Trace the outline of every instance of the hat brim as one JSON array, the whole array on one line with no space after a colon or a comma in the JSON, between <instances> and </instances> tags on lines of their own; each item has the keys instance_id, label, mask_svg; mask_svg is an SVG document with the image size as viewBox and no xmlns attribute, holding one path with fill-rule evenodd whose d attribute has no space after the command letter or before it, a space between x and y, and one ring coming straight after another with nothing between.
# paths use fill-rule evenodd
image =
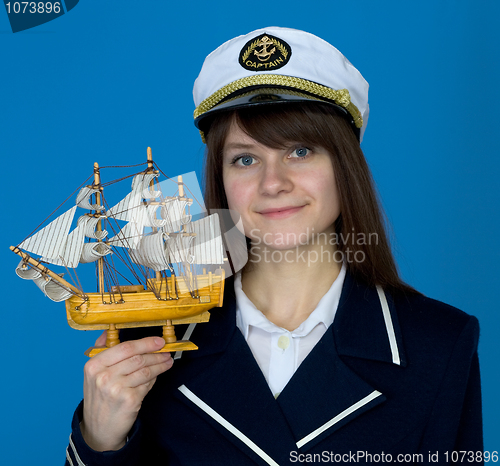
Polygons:
<instances>
[{"instance_id":1,"label":"hat brim","mask_svg":"<svg viewBox=\"0 0 500 466\"><path fill-rule=\"evenodd\" d=\"M294 90L286 89L279 87L270 87L269 85L256 87L250 90L246 88L243 94L229 96L220 103L197 117L194 122L196 127L201 131L202 137L206 135L214 118L221 113L234 110L265 105L280 105L304 102L315 102L331 106L343 116L350 124L358 140L360 139L360 129L356 127L354 120L347 110L334 102Z\"/></svg>"}]
</instances>

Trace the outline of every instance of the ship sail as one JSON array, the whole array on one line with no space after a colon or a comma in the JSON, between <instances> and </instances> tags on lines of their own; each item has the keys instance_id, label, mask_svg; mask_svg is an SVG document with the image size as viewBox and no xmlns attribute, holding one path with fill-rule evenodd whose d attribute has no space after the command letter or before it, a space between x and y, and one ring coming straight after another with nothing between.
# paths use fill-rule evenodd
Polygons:
<instances>
[{"instance_id":1,"label":"ship sail","mask_svg":"<svg viewBox=\"0 0 500 466\"><path fill-rule=\"evenodd\" d=\"M187 230L196 234L193 244L193 254L195 258L194 263L197 264L224 264L224 255L218 214L213 214L205 218L192 222L187 226Z\"/></svg>"},{"instance_id":2,"label":"ship sail","mask_svg":"<svg viewBox=\"0 0 500 466\"><path fill-rule=\"evenodd\" d=\"M74 294L48 276L43 276L41 272L33 268L28 267L22 260L16 268L16 274L23 279L32 280L41 290L51 301L59 302L67 299ZM58 274L62 277L63 274Z\"/></svg>"},{"instance_id":3,"label":"ship sail","mask_svg":"<svg viewBox=\"0 0 500 466\"><path fill-rule=\"evenodd\" d=\"M147 174L139 175L135 177L137 179L136 183L138 189L142 189L142 197L145 199L155 199L161 195L161 191L155 191L153 186L152 186L151 182L158 177L158 173L149 173Z\"/></svg>"},{"instance_id":4,"label":"ship sail","mask_svg":"<svg viewBox=\"0 0 500 466\"><path fill-rule=\"evenodd\" d=\"M106 216L90 217L85 215L78 219L78 225L83 224L85 230L85 236L102 241L106 237L108 233L106 230L95 230L98 223L102 218L106 218Z\"/></svg>"},{"instance_id":5,"label":"ship sail","mask_svg":"<svg viewBox=\"0 0 500 466\"><path fill-rule=\"evenodd\" d=\"M157 191L151 192L147 183L155 176L141 174L134 177L132 183L132 191L125 196L121 201L106 212L106 217L129 222L124 227L119 230L117 234L107 241L114 246L135 249L138 247L143 231L144 227L147 223L148 213L146 207L142 201L145 195L148 196L156 195Z\"/></svg>"},{"instance_id":6,"label":"ship sail","mask_svg":"<svg viewBox=\"0 0 500 466\"><path fill-rule=\"evenodd\" d=\"M157 272L165 270L172 270L169 260L165 245L165 241L169 239L168 235L160 231L144 237L141 240L137 249L129 251L133 262L150 268Z\"/></svg>"},{"instance_id":7,"label":"ship sail","mask_svg":"<svg viewBox=\"0 0 500 466\"><path fill-rule=\"evenodd\" d=\"M38 278L42 276L41 272L36 269L28 267L24 262L22 259L21 261L16 268L15 272L20 278L28 280L33 280Z\"/></svg>"},{"instance_id":8,"label":"ship sail","mask_svg":"<svg viewBox=\"0 0 500 466\"><path fill-rule=\"evenodd\" d=\"M176 238L175 244L171 246L170 255L171 259L175 262L181 262L200 265L219 264L224 264L224 254L218 215L214 214L205 218L189 223L186 227L186 232L192 235L186 236L179 234Z\"/></svg>"},{"instance_id":9,"label":"ship sail","mask_svg":"<svg viewBox=\"0 0 500 466\"><path fill-rule=\"evenodd\" d=\"M69 230L77 207L75 206L58 217L48 225L21 243L18 247L30 252L44 257L48 261L54 260L58 261L63 255Z\"/></svg>"},{"instance_id":10,"label":"ship sail","mask_svg":"<svg viewBox=\"0 0 500 466\"><path fill-rule=\"evenodd\" d=\"M76 205L82 208L89 210L94 210L99 211L104 209L104 207L98 204L90 204L90 196L100 193L100 190L89 186L84 186L79 192L76 199Z\"/></svg>"},{"instance_id":11,"label":"ship sail","mask_svg":"<svg viewBox=\"0 0 500 466\"><path fill-rule=\"evenodd\" d=\"M157 217L157 213L159 206L162 210L163 207L160 203L155 205L146 205L147 219L147 223L144 225L149 227L160 228L165 227L168 223L168 218L161 218L161 209L160 212L160 218Z\"/></svg>"},{"instance_id":12,"label":"ship sail","mask_svg":"<svg viewBox=\"0 0 500 466\"><path fill-rule=\"evenodd\" d=\"M173 262L188 264L193 264L195 259L192 249L193 236L184 236L180 234L173 238L172 237L172 241L167 245L167 249L171 258Z\"/></svg>"},{"instance_id":13,"label":"ship sail","mask_svg":"<svg viewBox=\"0 0 500 466\"><path fill-rule=\"evenodd\" d=\"M111 248L108 244L101 242L95 242L91 243L84 243L83 248L80 259L80 263L87 263L94 262L100 258L107 255L111 253Z\"/></svg>"},{"instance_id":14,"label":"ship sail","mask_svg":"<svg viewBox=\"0 0 500 466\"><path fill-rule=\"evenodd\" d=\"M77 227L68 235L64 245L64 250L58 258L52 258L44 256L42 258L43 261L52 263L56 265L63 265L70 268L76 268L79 263L85 239L86 224L79 221Z\"/></svg>"},{"instance_id":15,"label":"ship sail","mask_svg":"<svg viewBox=\"0 0 500 466\"><path fill-rule=\"evenodd\" d=\"M104 208L97 204L90 204L89 200L90 196L101 191L88 186L81 189L77 196L76 205L58 217L48 225L31 236L18 245L19 248L40 256L41 261L76 269L79 263L92 262L105 255L111 253L111 248L104 243L85 243L85 237L96 239L101 242L109 233L105 230L96 230L97 223L106 216L98 216L84 215L79 218L75 229L69 233L70 228L75 215L77 206L87 209L100 210ZM67 299L72 293L62 287L60 283L54 281L49 277L42 277L36 269L30 268L23 262L23 266L18 266L16 272L21 278L33 280L42 291L51 299L58 301Z\"/></svg>"},{"instance_id":16,"label":"ship sail","mask_svg":"<svg viewBox=\"0 0 500 466\"><path fill-rule=\"evenodd\" d=\"M54 280L50 277L42 277L34 279L33 281L50 300L57 302L64 301L73 295L72 292L64 288L61 284ZM64 274L58 274L61 276Z\"/></svg>"},{"instance_id":17,"label":"ship sail","mask_svg":"<svg viewBox=\"0 0 500 466\"><path fill-rule=\"evenodd\" d=\"M101 218L105 218L104 216L96 217L91 217L87 215L82 215L77 222L77 226L67 237L64 249L58 258L54 258L43 256L42 260L56 265L60 265L71 268L76 268L79 263L84 263L91 262L96 260L104 255L111 253L111 250L108 246L105 253L97 256L92 253L84 252L84 250L95 249L99 243L85 243L85 237L101 240L107 236L107 230L102 231L96 230L96 226ZM98 250L104 250L101 245Z\"/></svg>"},{"instance_id":18,"label":"ship sail","mask_svg":"<svg viewBox=\"0 0 500 466\"><path fill-rule=\"evenodd\" d=\"M149 182L157 175L143 174L138 175L134 176L132 183L132 190L121 201L106 212L107 216L118 220L131 221L138 223L138 221L144 214L140 208L143 207L142 198L150 199L154 195L157 197L156 191L150 191Z\"/></svg>"},{"instance_id":19,"label":"ship sail","mask_svg":"<svg viewBox=\"0 0 500 466\"><path fill-rule=\"evenodd\" d=\"M113 218L119 220L129 221L133 219L133 212L137 207L141 205L141 196L139 192L133 191L128 193L126 197L106 212L107 217Z\"/></svg>"},{"instance_id":20,"label":"ship sail","mask_svg":"<svg viewBox=\"0 0 500 466\"><path fill-rule=\"evenodd\" d=\"M165 205L162 206L161 211L161 216L163 219L167 219L167 223L162 227L166 230L170 232L175 232L180 230L183 224L188 224L191 220L191 215L186 215L185 210L186 206L192 205L192 200L188 201L186 200L182 200L175 198L170 200L166 201Z\"/></svg>"}]
</instances>

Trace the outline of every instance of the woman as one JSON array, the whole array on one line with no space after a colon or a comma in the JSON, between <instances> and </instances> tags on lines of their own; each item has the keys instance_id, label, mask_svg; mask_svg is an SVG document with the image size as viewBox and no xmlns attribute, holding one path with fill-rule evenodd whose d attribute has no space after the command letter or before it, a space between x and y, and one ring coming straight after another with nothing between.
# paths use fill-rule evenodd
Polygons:
<instances>
[{"instance_id":1,"label":"woman","mask_svg":"<svg viewBox=\"0 0 500 466\"><path fill-rule=\"evenodd\" d=\"M466 451L462 462L482 462L481 402L477 353L478 325L475 318L442 303L424 297L400 280L388 244L369 171L359 145L368 117L367 84L357 70L331 45L303 31L269 27L231 40L208 56L195 85L195 121L207 145L205 202L210 209L229 208L241 218L250 258L240 274L227 281L223 307L213 309L210 322L195 328L191 338L201 349L183 354L173 365L170 355L150 353L164 346L161 338L128 333L130 340L98 355L85 365L84 403L76 411L67 454L68 464L124 465L155 464L285 464L299 462L370 462L448 463L454 450Z\"/></svg>"}]
</instances>

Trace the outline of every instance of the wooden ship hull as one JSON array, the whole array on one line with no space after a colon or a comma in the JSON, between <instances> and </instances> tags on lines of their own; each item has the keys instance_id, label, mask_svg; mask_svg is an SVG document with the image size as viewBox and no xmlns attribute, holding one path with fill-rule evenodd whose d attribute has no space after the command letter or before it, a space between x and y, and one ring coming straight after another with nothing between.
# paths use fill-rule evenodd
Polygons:
<instances>
[{"instance_id":1,"label":"wooden ship hull","mask_svg":"<svg viewBox=\"0 0 500 466\"><path fill-rule=\"evenodd\" d=\"M126 286L120 287L123 298L122 302L103 302L102 295L98 293L87 293L87 300L83 301L78 295L66 300L66 308L69 326L81 330L92 330L107 329L110 324L115 324L117 328L128 328L148 326L161 326L166 325L166 321L171 320L173 325L187 323L207 321L206 317L200 317L214 307L222 305L224 282L220 275L210 275L210 281L217 277L217 282L205 286L201 285L197 290L198 297L193 298L188 291L182 278L176 278L177 292L177 298L169 298L164 291L159 299L152 291L144 290L143 286ZM209 281L209 276L200 274L197 278L199 285ZM159 282L155 285L159 288Z\"/></svg>"},{"instance_id":2,"label":"wooden ship hull","mask_svg":"<svg viewBox=\"0 0 500 466\"><path fill-rule=\"evenodd\" d=\"M222 306L224 290L224 273L221 268L221 274L205 274L196 276L198 284L197 297L193 298L188 290L183 277L172 277L168 279L169 285L175 285L177 292L175 298L168 296L166 290L161 293L159 298L153 291L146 290L141 285L123 286L119 287L121 292L120 301L103 301L102 293L87 293L85 302L78 296L73 296L65 301L68 324L74 329L83 330L107 330L106 346L89 348L85 354L91 357L106 349L119 343L118 330L128 328L159 326L163 327L163 337L167 343L159 352L167 352L191 350L196 350L197 346L193 342L182 340L177 340L174 329L174 325L208 322L210 317L209 309ZM150 279L148 285L160 290L160 279Z\"/></svg>"}]
</instances>

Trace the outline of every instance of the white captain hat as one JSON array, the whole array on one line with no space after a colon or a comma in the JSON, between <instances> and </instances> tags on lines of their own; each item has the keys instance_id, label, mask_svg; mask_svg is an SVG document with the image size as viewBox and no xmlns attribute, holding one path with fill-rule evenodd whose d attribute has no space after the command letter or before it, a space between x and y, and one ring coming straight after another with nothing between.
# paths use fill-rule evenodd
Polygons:
<instances>
[{"instance_id":1,"label":"white captain hat","mask_svg":"<svg viewBox=\"0 0 500 466\"><path fill-rule=\"evenodd\" d=\"M368 101L368 84L357 69L333 46L315 35L299 30L277 27L266 27L227 41L206 57L201 71L195 82L193 92L196 109L194 113L195 123L203 138L210 125L211 117L220 112L238 108L266 104L281 104L289 102L312 101L325 102L334 106L342 112L349 121L360 142L367 124L369 110Z\"/></svg>"}]
</instances>

